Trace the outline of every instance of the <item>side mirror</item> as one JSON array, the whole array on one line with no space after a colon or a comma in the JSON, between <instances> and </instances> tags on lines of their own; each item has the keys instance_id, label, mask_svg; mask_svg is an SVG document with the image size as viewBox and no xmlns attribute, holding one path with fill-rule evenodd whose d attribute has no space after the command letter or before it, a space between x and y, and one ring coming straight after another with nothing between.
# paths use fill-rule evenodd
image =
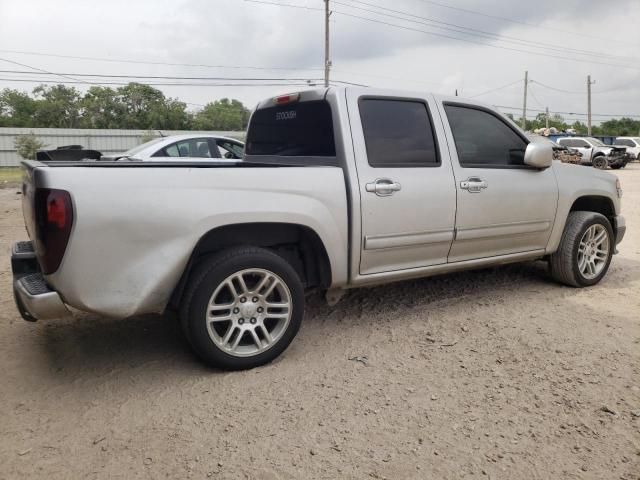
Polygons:
<instances>
[{"instance_id":1,"label":"side mirror","mask_svg":"<svg viewBox=\"0 0 640 480\"><path fill-rule=\"evenodd\" d=\"M530 166L541 169L549 168L552 164L553 158L553 149L552 144L539 142L530 142L526 149L524 157L524 164Z\"/></svg>"}]
</instances>

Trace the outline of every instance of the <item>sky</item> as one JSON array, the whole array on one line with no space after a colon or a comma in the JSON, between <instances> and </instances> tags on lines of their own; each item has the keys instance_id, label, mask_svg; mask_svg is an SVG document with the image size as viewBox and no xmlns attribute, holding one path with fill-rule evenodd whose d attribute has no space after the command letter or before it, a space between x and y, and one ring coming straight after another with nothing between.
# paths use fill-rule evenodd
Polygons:
<instances>
[{"instance_id":1,"label":"sky","mask_svg":"<svg viewBox=\"0 0 640 480\"><path fill-rule=\"evenodd\" d=\"M525 71L529 71L529 117L548 106L551 112L564 112L565 120L586 120L588 74L592 79L594 121L628 114L640 119L640 0L546 0L526 1L504 0L330 0L332 80L376 87L459 95L502 107L502 111L521 115ZM122 77L99 78L77 76L82 74L220 78L224 80L138 79L150 83L205 83L198 86L172 85L156 86L168 96L187 102L190 111L219 98L237 98L251 109L261 99L322 84L324 53L324 0L108 0L0 0L0 88L33 89L39 81L68 82L83 91L95 83L130 81ZM258 83L263 86L219 86L219 84Z\"/></svg>"}]
</instances>

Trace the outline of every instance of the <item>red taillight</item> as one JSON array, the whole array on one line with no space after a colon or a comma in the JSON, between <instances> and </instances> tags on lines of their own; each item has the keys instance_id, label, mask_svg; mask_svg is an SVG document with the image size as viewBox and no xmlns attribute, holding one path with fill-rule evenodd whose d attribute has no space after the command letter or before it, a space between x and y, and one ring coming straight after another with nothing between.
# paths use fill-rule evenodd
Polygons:
<instances>
[{"instance_id":1,"label":"red taillight","mask_svg":"<svg viewBox=\"0 0 640 480\"><path fill-rule=\"evenodd\" d=\"M60 200L56 195L50 194L47 200L47 222L55 224L59 228L64 228L66 221L66 209L64 201Z\"/></svg>"},{"instance_id":2,"label":"red taillight","mask_svg":"<svg viewBox=\"0 0 640 480\"><path fill-rule=\"evenodd\" d=\"M73 209L70 195L67 191L55 189L36 189L34 202L36 230L35 248L43 273L48 274L55 272L61 263L69 238L73 221Z\"/></svg>"}]
</instances>

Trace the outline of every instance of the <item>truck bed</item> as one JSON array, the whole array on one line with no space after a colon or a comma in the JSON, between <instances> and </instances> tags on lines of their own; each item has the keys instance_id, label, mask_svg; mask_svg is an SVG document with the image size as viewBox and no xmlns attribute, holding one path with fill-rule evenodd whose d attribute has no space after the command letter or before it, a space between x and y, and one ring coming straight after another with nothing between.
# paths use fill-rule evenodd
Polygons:
<instances>
[{"instance_id":1,"label":"truck bed","mask_svg":"<svg viewBox=\"0 0 640 480\"><path fill-rule=\"evenodd\" d=\"M65 303L83 310L121 318L137 314L163 311L189 260L191 253L202 237L220 226L255 222L258 217L261 222L307 225L320 235L328 251L334 279L347 282L347 198L342 168L326 166L294 166L241 161L234 165L211 162L50 162L46 164L27 160L24 164L25 174L23 206L27 228L32 240L35 232L34 193L36 188L60 189L70 193L73 206L73 226L63 259L57 271L46 276L46 282L59 292Z\"/></svg>"}]
</instances>

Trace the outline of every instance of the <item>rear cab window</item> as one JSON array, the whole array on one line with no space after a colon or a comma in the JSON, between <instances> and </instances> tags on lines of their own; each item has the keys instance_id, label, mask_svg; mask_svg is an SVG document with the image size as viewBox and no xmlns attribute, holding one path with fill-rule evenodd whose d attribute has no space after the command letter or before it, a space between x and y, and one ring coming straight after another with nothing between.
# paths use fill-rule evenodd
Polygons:
<instances>
[{"instance_id":1,"label":"rear cab window","mask_svg":"<svg viewBox=\"0 0 640 480\"><path fill-rule=\"evenodd\" d=\"M427 105L423 102L414 100L371 98L364 97L359 100L359 107L369 165L375 168L437 167L441 164L438 152L430 114Z\"/></svg>"},{"instance_id":2,"label":"rear cab window","mask_svg":"<svg viewBox=\"0 0 640 480\"><path fill-rule=\"evenodd\" d=\"M332 113L329 103L324 100L314 100L295 102L258 109L253 114L250 122L245 149L246 156L306 157L336 157L336 149Z\"/></svg>"}]
</instances>

